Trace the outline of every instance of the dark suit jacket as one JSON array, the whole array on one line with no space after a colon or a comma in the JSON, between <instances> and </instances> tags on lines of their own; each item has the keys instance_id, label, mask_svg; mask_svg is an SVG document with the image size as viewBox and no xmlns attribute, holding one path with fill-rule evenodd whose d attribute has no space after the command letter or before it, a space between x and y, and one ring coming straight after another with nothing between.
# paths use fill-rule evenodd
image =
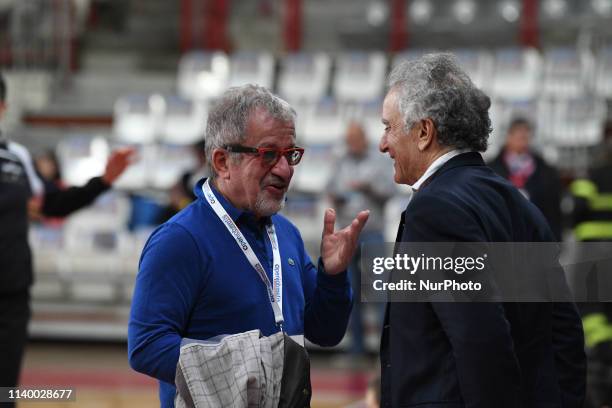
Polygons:
<instances>
[{"instance_id":1,"label":"dark suit jacket","mask_svg":"<svg viewBox=\"0 0 612 408\"><path fill-rule=\"evenodd\" d=\"M585 390L585 368L584 343L581 322L574 304L567 303L408 303L388 303L381 342L382 394L382 407L454 408L543 407L581 407ZM416 193L402 217L397 240L404 242L538 242L555 240L540 211L507 181L486 167L479 153L465 153L452 158Z\"/></svg>"}]
</instances>

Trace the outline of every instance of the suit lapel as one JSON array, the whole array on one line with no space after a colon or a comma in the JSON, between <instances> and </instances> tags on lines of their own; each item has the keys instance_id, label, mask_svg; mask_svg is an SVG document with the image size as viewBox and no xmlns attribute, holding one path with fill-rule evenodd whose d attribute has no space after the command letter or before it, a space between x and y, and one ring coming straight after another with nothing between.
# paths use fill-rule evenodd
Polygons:
<instances>
[{"instance_id":1,"label":"suit lapel","mask_svg":"<svg viewBox=\"0 0 612 408\"><path fill-rule=\"evenodd\" d=\"M454 157L447 162L437 171L422 185L420 190L433 181L437 177L441 174L447 171L458 167L469 166L486 166L479 152L466 152L458 155Z\"/></svg>"}]
</instances>

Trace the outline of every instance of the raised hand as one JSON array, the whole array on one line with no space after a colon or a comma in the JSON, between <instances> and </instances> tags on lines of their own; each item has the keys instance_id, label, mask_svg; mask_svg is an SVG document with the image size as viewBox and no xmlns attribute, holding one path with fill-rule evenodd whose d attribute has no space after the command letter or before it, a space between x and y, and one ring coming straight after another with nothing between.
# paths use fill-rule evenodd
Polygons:
<instances>
[{"instance_id":1,"label":"raised hand","mask_svg":"<svg viewBox=\"0 0 612 408\"><path fill-rule=\"evenodd\" d=\"M103 177L104 182L111 186L114 182L134 160L135 154L135 149L130 147L125 148L121 148L113 151L108 159Z\"/></svg>"},{"instance_id":2,"label":"raised hand","mask_svg":"<svg viewBox=\"0 0 612 408\"><path fill-rule=\"evenodd\" d=\"M336 217L336 213L333 209L329 208L325 211L321 247L321 256L326 273L333 275L340 273L346 270L352 257L355 252L359 235L365 224L369 216L369 210L361 211L351 223L347 227L335 232L334 227Z\"/></svg>"}]
</instances>

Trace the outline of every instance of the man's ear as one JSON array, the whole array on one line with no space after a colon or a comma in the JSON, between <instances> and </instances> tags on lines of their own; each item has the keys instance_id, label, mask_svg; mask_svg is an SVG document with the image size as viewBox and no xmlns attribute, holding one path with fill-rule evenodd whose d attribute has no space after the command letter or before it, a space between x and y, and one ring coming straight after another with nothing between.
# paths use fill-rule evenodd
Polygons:
<instances>
[{"instance_id":1,"label":"man's ear","mask_svg":"<svg viewBox=\"0 0 612 408\"><path fill-rule=\"evenodd\" d=\"M230 161L229 154L225 149L215 148L212 153L212 166L216 173L218 178L223 179L229 179L229 169Z\"/></svg>"},{"instance_id":2,"label":"man's ear","mask_svg":"<svg viewBox=\"0 0 612 408\"><path fill-rule=\"evenodd\" d=\"M417 146L420 151L424 151L436 141L437 141L437 131L434 123L431 118L425 118L420 121L420 128L419 132L417 136Z\"/></svg>"}]
</instances>

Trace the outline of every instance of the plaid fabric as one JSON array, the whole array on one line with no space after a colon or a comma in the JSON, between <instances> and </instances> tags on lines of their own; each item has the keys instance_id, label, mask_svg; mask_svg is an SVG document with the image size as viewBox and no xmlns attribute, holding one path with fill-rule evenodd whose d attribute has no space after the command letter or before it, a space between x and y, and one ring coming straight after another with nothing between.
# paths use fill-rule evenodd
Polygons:
<instances>
[{"instance_id":1,"label":"plaid fabric","mask_svg":"<svg viewBox=\"0 0 612 408\"><path fill-rule=\"evenodd\" d=\"M221 407L242 408L253 407L276 408L279 403L283 366L284 348L283 333L278 333L268 337L262 337L258 329L224 337L218 342L202 342L186 344L181 347L176 377L177 394L175 400L175 407Z\"/></svg>"}]
</instances>

